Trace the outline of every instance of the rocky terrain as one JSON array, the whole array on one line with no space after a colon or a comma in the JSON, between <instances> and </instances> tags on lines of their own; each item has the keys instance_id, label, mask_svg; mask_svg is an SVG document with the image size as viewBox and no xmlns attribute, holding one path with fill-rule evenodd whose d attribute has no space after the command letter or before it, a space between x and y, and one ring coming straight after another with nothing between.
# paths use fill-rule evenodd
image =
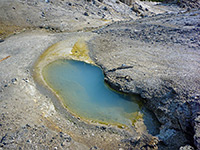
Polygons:
<instances>
[{"instance_id":1,"label":"rocky terrain","mask_svg":"<svg viewBox=\"0 0 200 150\"><path fill-rule=\"evenodd\" d=\"M183 150L200 149L200 26L199 0L187 1L183 0L166 2L162 3L145 1L89 0L11 0L0 0L0 7L0 101L0 149L121 149L178 149ZM36 82L34 65L42 53L50 46L60 41L64 43L54 45L54 49L70 51L79 39L84 39L88 46L90 58L104 71L106 82L114 89L127 93L140 95L146 108L153 112L160 123L159 134L153 135L140 129L140 124L130 130L122 129L109 125L91 124L73 116L62 106L55 96L40 83Z\"/></svg>"},{"instance_id":2,"label":"rocky terrain","mask_svg":"<svg viewBox=\"0 0 200 150\"><path fill-rule=\"evenodd\" d=\"M95 62L104 69L105 79L113 88L128 93L133 93L141 95L145 100L144 102L146 106L154 112L162 125L161 127L161 135L157 135L161 139L168 136L162 134L162 133L171 134L171 139L163 139L167 145L177 143L175 139L188 138L192 140L195 128L194 124L198 124L199 112L200 108L199 101L199 90L200 92L199 75L199 61L200 57L199 52L200 47L199 34L199 16L198 12L191 12L186 14L166 15L165 16L159 15L151 18L125 22L115 23L104 28L96 31L100 36L91 41L91 55ZM195 137L195 142L198 143L198 131ZM180 23L179 19L185 21Z\"/></svg>"}]
</instances>

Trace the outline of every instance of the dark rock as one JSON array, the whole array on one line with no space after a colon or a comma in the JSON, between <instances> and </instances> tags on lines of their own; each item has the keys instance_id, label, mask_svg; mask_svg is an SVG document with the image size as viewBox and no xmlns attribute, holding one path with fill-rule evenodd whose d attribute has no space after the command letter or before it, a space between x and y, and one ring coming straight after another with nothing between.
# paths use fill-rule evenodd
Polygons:
<instances>
[{"instance_id":1,"label":"dark rock","mask_svg":"<svg viewBox=\"0 0 200 150\"><path fill-rule=\"evenodd\" d=\"M89 14L90 13L86 12L82 15L89 16Z\"/></svg>"},{"instance_id":2,"label":"dark rock","mask_svg":"<svg viewBox=\"0 0 200 150\"><path fill-rule=\"evenodd\" d=\"M99 148L96 146L94 146L89 149L91 150L95 150Z\"/></svg>"},{"instance_id":3,"label":"dark rock","mask_svg":"<svg viewBox=\"0 0 200 150\"><path fill-rule=\"evenodd\" d=\"M1 39L0 38L0 43L5 41Z\"/></svg>"},{"instance_id":4,"label":"dark rock","mask_svg":"<svg viewBox=\"0 0 200 150\"><path fill-rule=\"evenodd\" d=\"M11 80L12 84L16 84L17 82L17 78L14 78Z\"/></svg>"},{"instance_id":5,"label":"dark rock","mask_svg":"<svg viewBox=\"0 0 200 150\"><path fill-rule=\"evenodd\" d=\"M45 13L43 11L41 15L43 17L45 17Z\"/></svg>"},{"instance_id":6,"label":"dark rock","mask_svg":"<svg viewBox=\"0 0 200 150\"><path fill-rule=\"evenodd\" d=\"M106 127L105 126L101 126L100 129L102 130L106 130Z\"/></svg>"},{"instance_id":7,"label":"dark rock","mask_svg":"<svg viewBox=\"0 0 200 150\"><path fill-rule=\"evenodd\" d=\"M103 9L103 10L107 11L109 9L105 6Z\"/></svg>"},{"instance_id":8,"label":"dark rock","mask_svg":"<svg viewBox=\"0 0 200 150\"><path fill-rule=\"evenodd\" d=\"M5 145L3 141L5 141L8 134L7 133L1 138L0 143L3 143Z\"/></svg>"},{"instance_id":9,"label":"dark rock","mask_svg":"<svg viewBox=\"0 0 200 150\"><path fill-rule=\"evenodd\" d=\"M71 137L67 137L66 140L66 142L71 142L72 138L71 140Z\"/></svg>"},{"instance_id":10,"label":"dark rock","mask_svg":"<svg viewBox=\"0 0 200 150\"><path fill-rule=\"evenodd\" d=\"M26 124L26 127L28 128L32 127L28 124Z\"/></svg>"}]
</instances>

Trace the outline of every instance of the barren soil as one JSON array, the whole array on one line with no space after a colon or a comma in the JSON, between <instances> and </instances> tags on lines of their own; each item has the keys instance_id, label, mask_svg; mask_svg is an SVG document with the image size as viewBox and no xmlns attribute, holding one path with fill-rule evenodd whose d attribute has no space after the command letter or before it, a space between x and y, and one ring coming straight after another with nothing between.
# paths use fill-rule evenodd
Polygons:
<instances>
[{"instance_id":1,"label":"barren soil","mask_svg":"<svg viewBox=\"0 0 200 150\"><path fill-rule=\"evenodd\" d=\"M0 149L116 149L200 149L200 43L200 20L199 1L190 2L180 1L179 5L135 0L131 6L114 0L106 0L102 2L98 0L89 1L79 0L52 0L48 1L38 0L31 1L27 0L0 0L0 7L0 96ZM161 125L156 135L151 135L146 129L142 119L129 129L108 125L89 123L74 116L65 109L62 104L37 76L38 71L36 67L38 60L45 62L40 64L41 69L44 64L60 58L67 58L76 43L81 40L85 42L90 58L90 63L94 63L103 69L105 76L105 81L114 89L131 94L137 94L143 98L143 103L156 117ZM49 52L45 57L40 57L48 48L53 49L56 54L52 58ZM83 61L88 61L88 57L79 57ZM69 59L77 59L73 57Z\"/></svg>"}]
</instances>

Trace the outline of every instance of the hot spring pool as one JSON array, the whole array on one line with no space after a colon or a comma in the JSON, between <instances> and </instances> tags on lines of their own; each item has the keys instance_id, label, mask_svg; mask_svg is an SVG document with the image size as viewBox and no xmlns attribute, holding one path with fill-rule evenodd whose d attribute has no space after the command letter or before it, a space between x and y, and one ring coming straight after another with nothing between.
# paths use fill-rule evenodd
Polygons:
<instances>
[{"instance_id":1,"label":"hot spring pool","mask_svg":"<svg viewBox=\"0 0 200 150\"><path fill-rule=\"evenodd\" d=\"M104 82L104 76L102 70L98 67L93 65L78 61L70 60L56 60L45 67L42 72L44 79L49 86L58 94L61 99L63 103L72 113L85 119L91 120L96 122L110 124L115 124L132 125L133 121L138 117L138 113L140 109L139 105L136 103L137 97L131 97L127 95L118 93L110 89Z\"/></svg>"}]
</instances>

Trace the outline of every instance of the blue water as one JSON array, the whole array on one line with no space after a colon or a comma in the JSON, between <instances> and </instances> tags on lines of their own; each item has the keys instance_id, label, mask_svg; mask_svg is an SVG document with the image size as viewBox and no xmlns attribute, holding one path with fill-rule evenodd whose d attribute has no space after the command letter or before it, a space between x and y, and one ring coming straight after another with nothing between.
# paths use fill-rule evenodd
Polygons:
<instances>
[{"instance_id":1,"label":"blue water","mask_svg":"<svg viewBox=\"0 0 200 150\"><path fill-rule=\"evenodd\" d=\"M46 66L43 70L43 76L48 85L60 96L65 106L74 114L83 118L99 122L114 124L118 124L131 125L137 112L140 110L139 105L135 102L135 98L122 94L115 92L108 87L104 82L104 77L103 73L101 69L97 67L83 62L70 60L58 60Z\"/></svg>"}]
</instances>

